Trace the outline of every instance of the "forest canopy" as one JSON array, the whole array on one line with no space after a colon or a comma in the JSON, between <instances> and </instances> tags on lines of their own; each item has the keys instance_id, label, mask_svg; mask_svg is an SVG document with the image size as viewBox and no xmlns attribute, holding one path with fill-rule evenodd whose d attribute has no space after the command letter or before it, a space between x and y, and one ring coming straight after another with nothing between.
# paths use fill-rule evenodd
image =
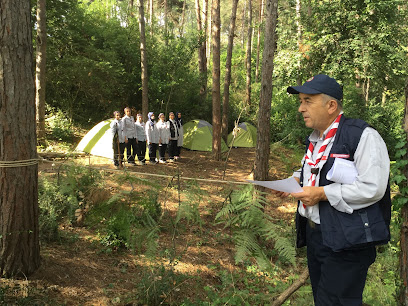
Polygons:
<instances>
[{"instance_id":1,"label":"forest canopy","mask_svg":"<svg viewBox=\"0 0 408 306\"><path fill-rule=\"evenodd\" d=\"M305 82L310 76L320 73L327 73L344 85L344 105L346 116L363 118L379 131L384 138L392 155L397 140L402 133L401 122L404 107L403 90L407 72L407 6L404 1L362 0L330 1L279 1L277 33L277 49L275 57L271 119L270 125L272 142L284 139L291 143L301 142L309 132L305 130L297 112L297 99L286 94L286 86ZM140 60L140 39L136 1L115 0L95 1L71 1L49 0L47 4L47 55L46 94L47 116L61 111L69 121L87 128L110 116L114 110L122 110L126 105L141 111L142 103L142 90ZM211 39L205 27L200 33L197 29L196 9L194 0L168 0L164 1L145 1L146 42L149 88L148 98L150 110L157 112L182 111L186 120L199 118L211 121L211 75L207 72L208 89L204 98L200 97L200 75L197 63L198 49L202 40L207 40L207 71L211 71ZM246 45L248 37L247 1L239 1L231 66L229 131L243 109L240 120L256 123L260 86L258 55L262 57L263 45L264 21L260 17L262 1L252 1L252 51L251 55L252 91L250 105L246 105ZM228 35L231 13L231 1L221 1L221 81L224 77ZM209 13L208 28L212 20ZM33 21L36 8L33 4Z\"/></svg>"}]
</instances>

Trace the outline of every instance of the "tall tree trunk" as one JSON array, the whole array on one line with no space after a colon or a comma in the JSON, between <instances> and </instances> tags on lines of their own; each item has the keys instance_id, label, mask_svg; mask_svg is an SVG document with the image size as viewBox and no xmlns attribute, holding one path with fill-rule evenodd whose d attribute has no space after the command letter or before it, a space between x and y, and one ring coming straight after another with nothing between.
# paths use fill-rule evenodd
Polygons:
<instances>
[{"instance_id":1,"label":"tall tree trunk","mask_svg":"<svg viewBox=\"0 0 408 306\"><path fill-rule=\"evenodd\" d=\"M45 144L45 99L46 77L46 42L47 38L46 31L46 0L37 0L37 29L36 52L36 110L37 132L37 136L40 144L43 145Z\"/></svg>"},{"instance_id":2,"label":"tall tree trunk","mask_svg":"<svg viewBox=\"0 0 408 306\"><path fill-rule=\"evenodd\" d=\"M203 29L203 24L201 16L201 11L200 0L195 0L196 7L197 29L199 34L199 38L198 61L198 65L200 77L200 84L201 82L200 91L200 95L203 102L206 96L207 90L207 69L206 46L206 40L205 29Z\"/></svg>"},{"instance_id":3,"label":"tall tree trunk","mask_svg":"<svg viewBox=\"0 0 408 306\"><path fill-rule=\"evenodd\" d=\"M231 16L229 34L228 38L227 55L226 62L225 66L226 68L224 84L223 103L222 124L222 136L225 141L227 141L228 133L228 126L229 106L230 92L229 92L231 77L231 68L233 45L234 37L236 20L238 1L240 0L233 0L232 12Z\"/></svg>"},{"instance_id":4,"label":"tall tree trunk","mask_svg":"<svg viewBox=\"0 0 408 306\"><path fill-rule=\"evenodd\" d=\"M168 1L166 0L164 0L164 27L165 43L166 47L168 44Z\"/></svg>"},{"instance_id":5,"label":"tall tree trunk","mask_svg":"<svg viewBox=\"0 0 408 306\"><path fill-rule=\"evenodd\" d=\"M154 5L153 0L150 0L149 9L149 19L150 31L150 35L152 38L154 31L154 24L153 26L154 20Z\"/></svg>"},{"instance_id":6,"label":"tall tree trunk","mask_svg":"<svg viewBox=\"0 0 408 306\"><path fill-rule=\"evenodd\" d=\"M401 210L401 218L402 222L400 236L400 246L401 250L400 255L400 276L403 284L400 293L400 305L408 305L408 204L405 204ZM405 104L404 125L404 129L406 136L406 147L408 150L408 78L405 88ZM408 179L408 165L406 165L404 170L404 174Z\"/></svg>"},{"instance_id":7,"label":"tall tree trunk","mask_svg":"<svg viewBox=\"0 0 408 306\"><path fill-rule=\"evenodd\" d=\"M28 275L35 271L40 265L38 210L38 170L36 144L36 114L33 63L31 12L30 1L22 0L0 0L0 135L0 277L5 276Z\"/></svg>"},{"instance_id":8,"label":"tall tree trunk","mask_svg":"<svg viewBox=\"0 0 408 306\"><path fill-rule=\"evenodd\" d=\"M272 93L272 79L274 64L274 56L276 48L276 33L275 35L278 13L277 15L278 0L266 0L266 5L265 9L266 13L265 20L266 20L262 69L260 100L259 104L258 117L256 153L254 172L254 180L267 180L269 167L270 141L270 117Z\"/></svg>"},{"instance_id":9,"label":"tall tree trunk","mask_svg":"<svg viewBox=\"0 0 408 306\"><path fill-rule=\"evenodd\" d=\"M242 38L242 49L244 49L245 45L245 33L246 15L246 7L247 3L245 0L244 5L242 12L242 28L241 32Z\"/></svg>"},{"instance_id":10,"label":"tall tree trunk","mask_svg":"<svg viewBox=\"0 0 408 306\"><path fill-rule=\"evenodd\" d=\"M252 36L252 1L248 0L248 27L247 36L248 34L247 40L246 61L246 68L247 72L246 79L246 103L247 105L251 105L251 58Z\"/></svg>"},{"instance_id":11,"label":"tall tree trunk","mask_svg":"<svg viewBox=\"0 0 408 306\"><path fill-rule=\"evenodd\" d=\"M213 136L213 145L212 149L213 155L215 160L221 160L221 116L220 93L220 0L212 0L212 43L213 69L212 78L213 82L212 87L212 114Z\"/></svg>"},{"instance_id":12,"label":"tall tree trunk","mask_svg":"<svg viewBox=\"0 0 408 306\"><path fill-rule=\"evenodd\" d=\"M299 51L301 51L302 43L302 36L301 17L301 13L300 15L301 9L301 4L300 0L296 0L296 15L297 35L297 44ZM298 65L298 73L296 81L297 81L297 85L300 86L302 83L302 79L300 74L302 70L301 67L301 58L299 57L297 65Z\"/></svg>"},{"instance_id":13,"label":"tall tree trunk","mask_svg":"<svg viewBox=\"0 0 408 306\"><path fill-rule=\"evenodd\" d=\"M142 114L143 118L147 118L149 104L148 106L148 72L147 61L146 46L145 31L144 8L144 0L139 0L139 19L140 41L141 63L141 70L142 92Z\"/></svg>"},{"instance_id":14,"label":"tall tree trunk","mask_svg":"<svg viewBox=\"0 0 408 306\"><path fill-rule=\"evenodd\" d=\"M255 80L256 84L258 82L259 74L259 70L260 46L261 36L261 32L263 28L262 24L263 20L264 10L264 0L259 0L259 7L260 5L259 12L259 23L257 37L257 46L256 65L255 76Z\"/></svg>"},{"instance_id":15,"label":"tall tree trunk","mask_svg":"<svg viewBox=\"0 0 408 306\"><path fill-rule=\"evenodd\" d=\"M181 19L181 23L179 29L180 38L181 37L183 37L184 33L185 14L186 5L186 1L188 0L184 0L183 3L182 14Z\"/></svg>"},{"instance_id":16,"label":"tall tree trunk","mask_svg":"<svg viewBox=\"0 0 408 306\"><path fill-rule=\"evenodd\" d=\"M212 34L210 29L211 27L211 18L211 14L209 9L209 4L208 2L210 1L210 7L212 7L212 0L207 0L203 0L203 12L204 24L206 41L206 68L206 73L207 75L208 67L208 61L207 59L210 59L211 55L211 36Z\"/></svg>"}]
</instances>

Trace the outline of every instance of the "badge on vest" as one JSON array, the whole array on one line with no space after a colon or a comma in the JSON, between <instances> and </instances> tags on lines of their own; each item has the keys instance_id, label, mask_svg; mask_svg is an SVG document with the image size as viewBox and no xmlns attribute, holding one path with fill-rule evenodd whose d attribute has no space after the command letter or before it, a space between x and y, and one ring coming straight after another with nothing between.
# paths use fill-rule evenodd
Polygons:
<instances>
[{"instance_id":1,"label":"badge on vest","mask_svg":"<svg viewBox=\"0 0 408 306\"><path fill-rule=\"evenodd\" d=\"M334 153L330 154L330 157L333 158L350 158L350 155L348 154L335 154Z\"/></svg>"}]
</instances>

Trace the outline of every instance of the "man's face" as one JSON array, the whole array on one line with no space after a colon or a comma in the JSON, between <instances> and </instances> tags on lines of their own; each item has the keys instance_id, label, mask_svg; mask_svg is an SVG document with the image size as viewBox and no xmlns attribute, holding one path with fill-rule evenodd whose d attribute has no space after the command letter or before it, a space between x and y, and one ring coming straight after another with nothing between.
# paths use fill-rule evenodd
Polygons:
<instances>
[{"instance_id":1,"label":"man's face","mask_svg":"<svg viewBox=\"0 0 408 306\"><path fill-rule=\"evenodd\" d=\"M170 119L174 120L175 117L174 114L170 114L169 117Z\"/></svg>"},{"instance_id":2,"label":"man's face","mask_svg":"<svg viewBox=\"0 0 408 306\"><path fill-rule=\"evenodd\" d=\"M314 95L299 93L299 100L300 104L298 110L302 114L306 126L313 129L318 130L322 133L326 130L329 125L331 124L332 120L328 111L329 106L324 99L322 94L316 94Z\"/></svg>"},{"instance_id":3,"label":"man's face","mask_svg":"<svg viewBox=\"0 0 408 306\"><path fill-rule=\"evenodd\" d=\"M120 118L120 113L115 113L115 119L119 120Z\"/></svg>"},{"instance_id":4,"label":"man's face","mask_svg":"<svg viewBox=\"0 0 408 306\"><path fill-rule=\"evenodd\" d=\"M125 114L130 117L131 113L131 110L129 109L125 109Z\"/></svg>"}]
</instances>

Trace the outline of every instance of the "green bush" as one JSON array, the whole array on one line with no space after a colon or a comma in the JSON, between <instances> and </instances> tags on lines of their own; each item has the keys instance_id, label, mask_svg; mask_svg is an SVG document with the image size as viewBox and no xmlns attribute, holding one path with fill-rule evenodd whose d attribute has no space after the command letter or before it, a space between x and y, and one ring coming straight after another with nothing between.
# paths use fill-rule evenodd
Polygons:
<instances>
[{"instance_id":1,"label":"green bush","mask_svg":"<svg viewBox=\"0 0 408 306\"><path fill-rule=\"evenodd\" d=\"M75 211L78 207L78 201L75 195L68 193L64 193L55 182L44 179L39 179L39 189L38 187L39 195L38 199L39 207L39 217L40 239L44 241L53 241L59 239L58 227L61 221L65 218L70 224L74 219Z\"/></svg>"}]
</instances>

